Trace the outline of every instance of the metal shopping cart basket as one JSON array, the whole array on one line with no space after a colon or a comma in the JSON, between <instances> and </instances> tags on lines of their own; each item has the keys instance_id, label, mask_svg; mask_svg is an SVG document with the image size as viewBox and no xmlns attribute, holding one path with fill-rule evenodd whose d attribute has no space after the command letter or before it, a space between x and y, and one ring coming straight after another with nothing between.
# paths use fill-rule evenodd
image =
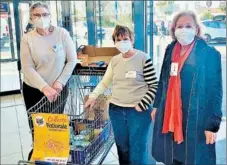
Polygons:
<instances>
[{"instance_id":1,"label":"metal shopping cart basket","mask_svg":"<svg viewBox=\"0 0 227 165\"><path fill-rule=\"evenodd\" d=\"M112 127L107 115L107 112L100 108L101 104L106 103L105 100L107 99L106 95L110 94L110 90L104 95L99 96L96 102L95 108L92 112L88 110L84 110L84 105L85 99L95 87L101 79L105 73L106 67L99 68L97 67L82 67L78 64L67 84L56 101L51 103L47 99L46 97L42 98L37 104L28 110L28 115L29 123L31 130L32 135L34 133L31 118L31 114L36 113L44 113L59 114L63 113L68 115L70 130L70 155L67 164L102 164L102 163L110 150L114 142ZM20 164L58 164L56 163L46 162L43 160L32 162L22 160L17 163Z\"/></svg>"}]
</instances>

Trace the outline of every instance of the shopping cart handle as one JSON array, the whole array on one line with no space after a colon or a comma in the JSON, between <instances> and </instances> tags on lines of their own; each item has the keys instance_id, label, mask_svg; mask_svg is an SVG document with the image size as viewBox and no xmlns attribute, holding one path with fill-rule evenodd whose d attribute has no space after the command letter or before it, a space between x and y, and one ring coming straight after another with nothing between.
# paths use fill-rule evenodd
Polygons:
<instances>
[{"instance_id":1,"label":"shopping cart handle","mask_svg":"<svg viewBox=\"0 0 227 165\"><path fill-rule=\"evenodd\" d=\"M54 165L54 163L43 161L35 161L35 165Z\"/></svg>"},{"instance_id":2,"label":"shopping cart handle","mask_svg":"<svg viewBox=\"0 0 227 165\"><path fill-rule=\"evenodd\" d=\"M80 46L76 51L77 53L82 52L85 47L84 45L80 45Z\"/></svg>"}]
</instances>

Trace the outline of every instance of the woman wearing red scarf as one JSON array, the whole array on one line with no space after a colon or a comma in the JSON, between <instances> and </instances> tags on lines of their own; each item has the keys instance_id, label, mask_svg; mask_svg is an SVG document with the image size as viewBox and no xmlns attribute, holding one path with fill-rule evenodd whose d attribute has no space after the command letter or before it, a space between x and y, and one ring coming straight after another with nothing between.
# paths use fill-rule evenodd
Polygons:
<instances>
[{"instance_id":1,"label":"woman wearing red scarf","mask_svg":"<svg viewBox=\"0 0 227 165\"><path fill-rule=\"evenodd\" d=\"M222 99L222 82L221 59L220 53L216 50L208 45L200 36L201 31L196 16L193 12L188 11L186 12L182 12L176 15L173 21L171 31L173 39L173 43L169 44L166 50L160 77L158 89L154 104L154 108L151 115L153 120L155 120L154 125L152 152L153 157L159 162L162 162L169 165L171 164L178 165L197 165L208 164L212 165L216 164L215 142L216 134L220 126L222 115L221 109Z\"/></svg>"}]
</instances>

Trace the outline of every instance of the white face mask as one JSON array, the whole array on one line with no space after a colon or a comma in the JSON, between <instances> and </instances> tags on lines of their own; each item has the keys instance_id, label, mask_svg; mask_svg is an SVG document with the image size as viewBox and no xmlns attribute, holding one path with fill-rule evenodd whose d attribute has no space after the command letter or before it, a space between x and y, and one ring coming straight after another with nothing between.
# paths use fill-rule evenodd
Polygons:
<instances>
[{"instance_id":1,"label":"white face mask","mask_svg":"<svg viewBox=\"0 0 227 165\"><path fill-rule=\"evenodd\" d=\"M33 21L34 22L34 26L38 28L43 29L49 28L50 24L50 18L44 18L42 17Z\"/></svg>"},{"instance_id":2,"label":"white face mask","mask_svg":"<svg viewBox=\"0 0 227 165\"><path fill-rule=\"evenodd\" d=\"M116 42L115 47L116 45L116 47L121 53L125 54L126 53L131 49L132 49L132 44L130 40L124 40Z\"/></svg>"},{"instance_id":3,"label":"white face mask","mask_svg":"<svg viewBox=\"0 0 227 165\"><path fill-rule=\"evenodd\" d=\"M175 35L178 41L181 45L189 45L193 41L196 34L196 30L193 28L183 28L181 29L176 29L175 31Z\"/></svg>"}]
</instances>

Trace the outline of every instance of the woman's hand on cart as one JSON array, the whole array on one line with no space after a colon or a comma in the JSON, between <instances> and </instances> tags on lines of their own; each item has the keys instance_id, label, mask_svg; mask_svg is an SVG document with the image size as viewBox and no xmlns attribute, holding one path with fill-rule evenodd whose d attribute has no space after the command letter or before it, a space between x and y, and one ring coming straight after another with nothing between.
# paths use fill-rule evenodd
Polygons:
<instances>
[{"instance_id":1,"label":"woman's hand on cart","mask_svg":"<svg viewBox=\"0 0 227 165\"><path fill-rule=\"evenodd\" d=\"M53 85L52 84L52 88L54 88L59 94L61 92L63 88L63 84L59 83L61 82L55 81Z\"/></svg>"},{"instance_id":2,"label":"woman's hand on cart","mask_svg":"<svg viewBox=\"0 0 227 165\"><path fill-rule=\"evenodd\" d=\"M90 107L89 111L90 110L92 110L95 104L96 100L96 98L89 98L86 102L84 106L86 108Z\"/></svg>"},{"instance_id":3,"label":"woman's hand on cart","mask_svg":"<svg viewBox=\"0 0 227 165\"><path fill-rule=\"evenodd\" d=\"M54 89L48 85L49 86L45 86L42 90L42 91L46 97L47 97L50 102L56 101L58 96L59 96L59 93Z\"/></svg>"}]
</instances>

